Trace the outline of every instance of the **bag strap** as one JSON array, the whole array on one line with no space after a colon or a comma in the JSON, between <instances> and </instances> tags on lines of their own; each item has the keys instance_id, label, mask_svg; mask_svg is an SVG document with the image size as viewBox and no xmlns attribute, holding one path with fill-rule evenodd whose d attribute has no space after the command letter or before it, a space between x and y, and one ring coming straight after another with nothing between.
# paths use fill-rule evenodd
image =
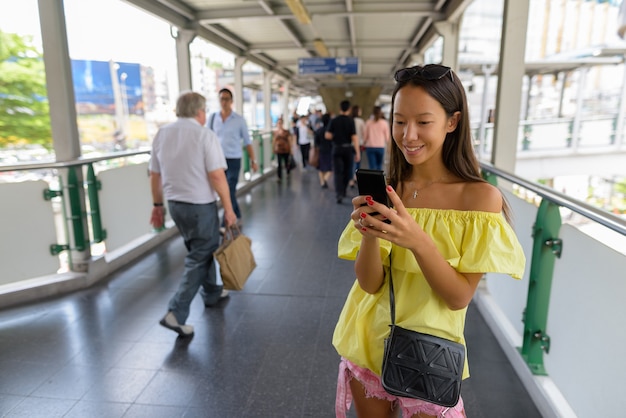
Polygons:
<instances>
[{"instance_id":1,"label":"bag strap","mask_svg":"<svg viewBox=\"0 0 626 418\"><path fill-rule=\"evenodd\" d=\"M237 236L241 235L241 231L238 225L234 223L234 225L229 226L226 230L224 234L224 240L233 241Z\"/></svg>"},{"instance_id":2,"label":"bag strap","mask_svg":"<svg viewBox=\"0 0 626 418\"><path fill-rule=\"evenodd\" d=\"M212 130L214 130L213 127L215 116L216 113L215 112L211 114L211 116L209 124L209 128Z\"/></svg>"},{"instance_id":3,"label":"bag strap","mask_svg":"<svg viewBox=\"0 0 626 418\"><path fill-rule=\"evenodd\" d=\"M395 300L393 283L392 276L391 254L391 250L390 249L389 258L389 286L390 306L391 326L395 326Z\"/></svg>"}]
</instances>

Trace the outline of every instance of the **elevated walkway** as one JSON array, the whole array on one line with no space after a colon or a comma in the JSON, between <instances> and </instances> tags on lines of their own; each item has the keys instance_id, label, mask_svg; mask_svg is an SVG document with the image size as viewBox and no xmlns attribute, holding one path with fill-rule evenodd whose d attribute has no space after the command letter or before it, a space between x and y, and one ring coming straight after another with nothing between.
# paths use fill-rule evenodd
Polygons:
<instances>
[{"instance_id":1,"label":"elevated walkway","mask_svg":"<svg viewBox=\"0 0 626 418\"><path fill-rule=\"evenodd\" d=\"M246 235L251 236L258 266L243 291L234 293L217 307L205 309L199 297L194 300L188 322L196 328L192 340L177 339L175 334L157 324L177 287L184 267L185 248L180 237L170 239L139 260L86 290L0 311L0 416L5 417L240 417L333 417L338 357L330 342L334 326L354 277L352 263L336 258L337 240L351 213L350 204L336 205L332 190L320 189L316 171L294 172L289 182L278 184L272 178L259 184L240 197ZM466 332L471 378L464 382L463 392L468 418L501 416L525 418L541 416L475 305L469 307Z\"/></svg>"}]
</instances>

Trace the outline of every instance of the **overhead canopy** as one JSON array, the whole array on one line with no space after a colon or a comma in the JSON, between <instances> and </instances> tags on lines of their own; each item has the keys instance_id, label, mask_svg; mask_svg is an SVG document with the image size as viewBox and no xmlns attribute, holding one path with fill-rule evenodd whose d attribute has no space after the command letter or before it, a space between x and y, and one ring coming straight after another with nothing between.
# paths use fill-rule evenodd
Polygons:
<instances>
[{"instance_id":1,"label":"overhead canopy","mask_svg":"<svg viewBox=\"0 0 626 418\"><path fill-rule=\"evenodd\" d=\"M381 94L389 93L393 86L393 74L397 69L412 64L413 56L422 54L439 36L434 24L442 21L456 23L473 0L207 0L124 0L167 21L174 26L195 31L198 36L268 70L285 79L291 80L291 89L299 95L318 95L320 88L339 87L348 90L359 87L382 86ZM557 73L587 66L619 64L623 61L623 52L605 48L600 55L591 50L578 56L565 56L526 63L526 75ZM301 73L298 63L310 63L314 57L358 58L358 74L322 74L314 70ZM498 63L466 62L460 60L459 65L461 71L468 70L480 75L488 64L490 73L497 73Z\"/></svg>"},{"instance_id":2,"label":"overhead canopy","mask_svg":"<svg viewBox=\"0 0 626 418\"><path fill-rule=\"evenodd\" d=\"M242 56L266 69L272 70L278 75L291 80L291 88L302 94L316 95L320 87L343 87L347 88L380 85L383 93L390 91L393 85L392 77L396 69L411 63L411 56L427 49L438 37L434 24L443 21L457 22L465 9L473 0L359 0L174 0L125 0L164 19L179 28L195 30L197 35L237 55ZM359 74L298 74L298 59L313 57L355 57L359 59Z\"/></svg>"}]
</instances>

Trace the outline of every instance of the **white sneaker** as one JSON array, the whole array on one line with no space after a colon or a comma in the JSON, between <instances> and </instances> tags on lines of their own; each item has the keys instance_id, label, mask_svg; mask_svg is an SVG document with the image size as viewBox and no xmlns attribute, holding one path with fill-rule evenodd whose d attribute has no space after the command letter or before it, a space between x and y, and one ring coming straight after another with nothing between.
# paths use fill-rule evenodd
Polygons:
<instances>
[{"instance_id":1,"label":"white sneaker","mask_svg":"<svg viewBox=\"0 0 626 418\"><path fill-rule=\"evenodd\" d=\"M193 326L187 325L181 325L178 323L176 318L170 310L161 321L160 319L160 325L161 325L178 333L180 336L185 337L191 336L194 334L194 330Z\"/></svg>"},{"instance_id":2,"label":"white sneaker","mask_svg":"<svg viewBox=\"0 0 626 418\"><path fill-rule=\"evenodd\" d=\"M221 293L217 301L214 302L210 304L207 304L205 301L205 307L209 308L212 307L217 306L219 302L229 297L231 295L230 294L229 290L225 289L222 289Z\"/></svg>"}]
</instances>

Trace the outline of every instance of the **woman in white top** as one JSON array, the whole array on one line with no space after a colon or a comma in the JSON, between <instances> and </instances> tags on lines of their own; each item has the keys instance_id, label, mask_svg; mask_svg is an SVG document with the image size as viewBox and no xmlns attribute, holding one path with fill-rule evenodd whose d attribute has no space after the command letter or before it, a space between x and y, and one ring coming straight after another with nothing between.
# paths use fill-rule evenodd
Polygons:
<instances>
[{"instance_id":1,"label":"woman in white top","mask_svg":"<svg viewBox=\"0 0 626 418\"><path fill-rule=\"evenodd\" d=\"M362 157L364 156L363 149L364 151L364 137L365 121L361 117L362 111L358 105L354 105L351 109L351 115L354 121L356 132L359 142L360 149ZM349 186L353 188L356 180L355 173L354 176L349 182ZM361 162L357 162L354 167L353 172L354 173L360 168Z\"/></svg>"},{"instance_id":2,"label":"woman in white top","mask_svg":"<svg viewBox=\"0 0 626 418\"><path fill-rule=\"evenodd\" d=\"M298 129L298 143L301 151L303 168L306 168L307 164L309 160L309 156L311 141L313 134L310 124L306 115L302 115L298 121L297 125Z\"/></svg>"}]
</instances>

